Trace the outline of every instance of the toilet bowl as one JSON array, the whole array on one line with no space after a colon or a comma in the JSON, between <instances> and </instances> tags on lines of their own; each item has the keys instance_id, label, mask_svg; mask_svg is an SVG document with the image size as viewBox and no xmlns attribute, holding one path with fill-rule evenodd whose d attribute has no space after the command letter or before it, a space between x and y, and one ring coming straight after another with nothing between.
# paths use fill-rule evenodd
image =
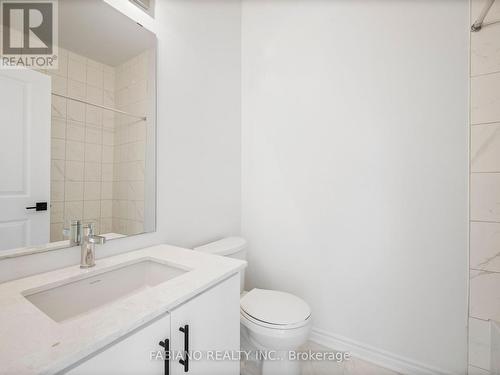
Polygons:
<instances>
[{"instance_id":1,"label":"toilet bowl","mask_svg":"<svg viewBox=\"0 0 500 375\"><path fill-rule=\"evenodd\" d=\"M241 280L240 321L242 343L249 346L241 348L245 351L252 351L252 361L257 364L259 374L266 375L300 375L300 362L293 360L290 354L307 342L311 328L311 311L307 303L298 297L291 294L279 291L262 289L256 289L243 293L244 271ZM194 250L246 260L247 243L243 238L231 237L195 248ZM242 365L242 375L250 374Z\"/></svg>"},{"instance_id":2,"label":"toilet bowl","mask_svg":"<svg viewBox=\"0 0 500 375\"><path fill-rule=\"evenodd\" d=\"M309 306L301 299L291 294L272 290L254 289L242 297L240 301L240 315L241 333L251 345L250 349L263 352L259 358L254 358L261 363L261 375L300 375L300 363L292 358L289 352L294 352L307 341L311 328L311 316Z\"/></svg>"}]
</instances>

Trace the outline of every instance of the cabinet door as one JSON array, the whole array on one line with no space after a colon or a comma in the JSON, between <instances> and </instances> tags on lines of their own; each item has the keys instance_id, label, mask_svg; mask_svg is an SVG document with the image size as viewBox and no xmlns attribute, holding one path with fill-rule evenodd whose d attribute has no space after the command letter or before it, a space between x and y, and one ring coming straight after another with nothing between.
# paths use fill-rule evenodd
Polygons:
<instances>
[{"instance_id":1,"label":"cabinet door","mask_svg":"<svg viewBox=\"0 0 500 375\"><path fill-rule=\"evenodd\" d=\"M76 375L146 375L167 375L168 373L165 368L165 362L156 355L159 350L163 356L163 349L159 344L160 341L164 341L170 337L170 315L167 314L148 324L140 328L101 352L68 371L67 374Z\"/></svg>"},{"instance_id":2,"label":"cabinet door","mask_svg":"<svg viewBox=\"0 0 500 375\"><path fill-rule=\"evenodd\" d=\"M171 312L171 348L173 356L171 363L171 375L178 375L185 374L187 369L188 375L238 375L240 366L238 360L213 360L207 355L217 351L223 354L225 350L230 354L236 355L240 347L240 310L239 306L240 290L240 280L239 275L235 275L180 306ZM191 358L186 367L180 363L176 353L183 353L186 336L180 329L188 328L188 341ZM203 355L203 359L194 358L199 354Z\"/></svg>"}]
</instances>

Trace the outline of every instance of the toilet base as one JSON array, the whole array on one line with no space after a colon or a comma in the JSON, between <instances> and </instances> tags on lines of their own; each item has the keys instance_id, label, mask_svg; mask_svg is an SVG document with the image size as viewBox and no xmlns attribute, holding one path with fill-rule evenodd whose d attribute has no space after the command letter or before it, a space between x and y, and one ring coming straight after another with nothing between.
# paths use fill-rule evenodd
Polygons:
<instances>
[{"instance_id":1,"label":"toilet base","mask_svg":"<svg viewBox=\"0 0 500 375\"><path fill-rule=\"evenodd\" d=\"M263 347L252 341L248 334L246 327L242 326L241 337L241 350L247 353L250 353L249 358L242 358L240 370L241 375L300 375L301 371L301 365L299 360L289 360L289 351L287 350L278 351L271 349L264 349Z\"/></svg>"}]
</instances>

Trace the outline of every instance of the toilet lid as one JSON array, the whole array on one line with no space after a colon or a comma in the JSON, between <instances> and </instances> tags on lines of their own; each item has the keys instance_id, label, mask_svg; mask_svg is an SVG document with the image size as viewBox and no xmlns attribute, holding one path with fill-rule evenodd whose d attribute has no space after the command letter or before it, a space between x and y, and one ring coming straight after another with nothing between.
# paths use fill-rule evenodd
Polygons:
<instances>
[{"instance_id":1,"label":"toilet lid","mask_svg":"<svg viewBox=\"0 0 500 375\"><path fill-rule=\"evenodd\" d=\"M241 298L240 305L241 309L247 314L256 319L266 323L280 325L289 325L299 323L309 318L311 314L311 310L305 301L291 294L277 291L260 289L253 289Z\"/></svg>"}]
</instances>

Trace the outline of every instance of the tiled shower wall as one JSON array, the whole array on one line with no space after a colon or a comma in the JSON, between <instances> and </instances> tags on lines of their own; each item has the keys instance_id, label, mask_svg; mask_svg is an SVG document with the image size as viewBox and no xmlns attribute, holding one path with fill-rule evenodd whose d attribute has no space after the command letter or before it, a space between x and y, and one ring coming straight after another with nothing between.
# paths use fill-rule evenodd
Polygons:
<instances>
[{"instance_id":1,"label":"tiled shower wall","mask_svg":"<svg viewBox=\"0 0 500 375\"><path fill-rule=\"evenodd\" d=\"M470 247L470 309L469 332L469 374L499 374L495 368L492 342L497 340L493 322L500 321L500 23L484 27L480 32L471 33L471 166ZM471 23L475 20L484 5L484 0L472 0L471 9ZM496 1L486 20L500 19L500 2Z\"/></svg>"},{"instance_id":2,"label":"tiled shower wall","mask_svg":"<svg viewBox=\"0 0 500 375\"><path fill-rule=\"evenodd\" d=\"M51 184L51 241L63 240L62 229L67 227L71 219L80 218L87 222L94 221L98 233L107 233L112 231L112 187L113 175L114 113L96 107L58 97L52 95ZM114 107L114 94L115 88L113 68L61 48L59 54L59 69L45 71L52 76L52 92L107 106Z\"/></svg>"},{"instance_id":3,"label":"tiled shower wall","mask_svg":"<svg viewBox=\"0 0 500 375\"><path fill-rule=\"evenodd\" d=\"M113 187L113 232L130 235L144 232L145 190L145 174L147 129L151 122L142 120L128 116L116 115L114 166L115 175ZM116 68L116 107L120 110L130 113L139 114L146 114L148 111L150 60L153 56L152 51L147 51Z\"/></svg>"},{"instance_id":4,"label":"tiled shower wall","mask_svg":"<svg viewBox=\"0 0 500 375\"><path fill-rule=\"evenodd\" d=\"M51 241L63 240L62 232L72 219L81 218L86 222L94 222L98 233L136 234L144 231L144 193L147 131L147 122L78 102L53 96L52 100L51 201ZM108 66L60 48L59 69L45 71L52 76L52 92L142 115L146 114L150 98L148 69L152 52L146 52L117 67Z\"/></svg>"}]
</instances>

